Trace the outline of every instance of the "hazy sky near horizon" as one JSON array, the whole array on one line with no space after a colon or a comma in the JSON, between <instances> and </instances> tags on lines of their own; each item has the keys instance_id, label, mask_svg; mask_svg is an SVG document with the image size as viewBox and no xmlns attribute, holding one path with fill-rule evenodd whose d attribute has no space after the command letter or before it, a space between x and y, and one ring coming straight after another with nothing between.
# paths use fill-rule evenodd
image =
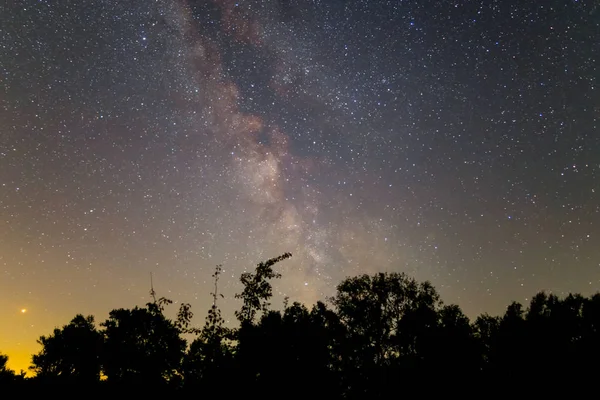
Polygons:
<instances>
[{"instance_id":1,"label":"hazy sky near horizon","mask_svg":"<svg viewBox=\"0 0 600 400\"><path fill-rule=\"evenodd\" d=\"M25 368L37 338L80 313L94 314L101 323L111 309L147 303L151 271L158 295L191 304L200 325L210 302L210 276L216 264L223 264L223 315L232 318L240 274L260 261L291 251L293 258L276 265L284 277L275 283L276 307L284 295L307 304L334 294L335 285L345 276L382 271L406 272L419 280L431 280L447 303L458 303L471 318L483 312L499 314L512 299L525 303L538 290L590 293L600 288L600 70L600 8L595 1L301 1L165 0L147 1L85 0L81 1L13 0L0 5L0 351L9 354L13 368Z\"/></svg>"}]
</instances>

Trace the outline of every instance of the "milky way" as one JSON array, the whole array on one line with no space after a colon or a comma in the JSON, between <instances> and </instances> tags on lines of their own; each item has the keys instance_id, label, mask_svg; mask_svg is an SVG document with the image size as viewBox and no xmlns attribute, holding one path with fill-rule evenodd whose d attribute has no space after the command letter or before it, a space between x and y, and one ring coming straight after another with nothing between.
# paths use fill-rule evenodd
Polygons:
<instances>
[{"instance_id":1,"label":"milky way","mask_svg":"<svg viewBox=\"0 0 600 400\"><path fill-rule=\"evenodd\" d=\"M600 170L599 94L600 8L593 2L570 2L300 1L29 1L19 0L0 5L0 298L0 335L0 349L23 365L34 347L35 339L78 313L92 313L102 320L110 309L148 302L150 272L158 294L193 305L199 324L209 303L210 276L216 264L223 264L224 314L231 319L240 274L261 261L290 251L294 256L277 266L284 277L276 283L277 306L283 297L309 303L332 295L336 284L347 275L399 270L436 285L446 302L459 304L470 317L483 312L498 313L512 300L526 302L538 290L591 293L600 285L600 252L594 242L600 233Z\"/></svg>"}]
</instances>

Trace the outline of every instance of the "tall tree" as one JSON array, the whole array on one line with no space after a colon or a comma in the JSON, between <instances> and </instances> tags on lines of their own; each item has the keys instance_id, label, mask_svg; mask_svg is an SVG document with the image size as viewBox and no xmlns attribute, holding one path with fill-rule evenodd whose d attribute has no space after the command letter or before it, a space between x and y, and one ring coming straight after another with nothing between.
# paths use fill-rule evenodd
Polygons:
<instances>
[{"instance_id":1,"label":"tall tree","mask_svg":"<svg viewBox=\"0 0 600 400\"><path fill-rule=\"evenodd\" d=\"M504 314L499 320L498 333L498 339L496 343L496 353L495 368L496 378L500 381L507 379L515 379L527 372L527 356L529 352L527 337L527 327L523 305L517 302L512 302L507 308Z\"/></svg>"},{"instance_id":2,"label":"tall tree","mask_svg":"<svg viewBox=\"0 0 600 400\"><path fill-rule=\"evenodd\" d=\"M467 375L475 376L474 374L480 372L482 365L482 359L480 349L472 326L468 318L462 311L458 305L445 305L439 311L439 324L434 343L435 347L435 354L430 367L439 374L454 378Z\"/></svg>"},{"instance_id":3,"label":"tall tree","mask_svg":"<svg viewBox=\"0 0 600 400\"><path fill-rule=\"evenodd\" d=\"M396 357L409 355L419 350L417 337L422 329L433 328L437 322L437 310L441 304L438 294L429 282L419 283L401 272L388 274L380 273L372 276L364 275L347 279L338 285L336 295L331 299L341 319L348 328L350 334L354 339L354 345L364 358L355 361L366 367L373 365L384 365Z\"/></svg>"},{"instance_id":4,"label":"tall tree","mask_svg":"<svg viewBox=\"0 0 600 400\"><path fill-rule=\"evenodd\" d=\"M387 374L397 373L399 367L405 366L405 373L418 371L422 366L432 342L432 335L437 325L437 311L441 304L438 294L429 282L419 283L402 273L381 274L363 275L346 279L338 285L336 294L331 300L348 332L341 355L343 374L345 380L344 384L351 396L381 396L390 388Z\"/></svg>"},{"instance_id":5,"label":"tall tree","mask_svg":"<svg viewBox=\"0 0 600 400\"><path fill-rule=\"evenodd\" d=\"M222 387L221 383L225 377L230 378L232 359L232 350L228 342L230 330L223 326L224 321L217 303L219 298L225 298L219 291L218 283L222 270L222 265L217 265L213 274L214 288L212 293L212 305L208 312L204 326L197 337L192 343L185 357L184 368L185 379L187 387L201 386L203 391L213 392L217 390L223 391L228 389Z\"/></svg>"},{"instance_id":6,"label":"tall tree","mask_svg":"<svg viewBox=\"0 0 600 400\"><path fill-rule=\"evenodd\" d=\"M243 373L242 380L246 391L257 396L278 397L290 387L294 387L294 396L302 397L317 393L321 397L331 397L336 387L332 365L333 359L330 348L333 344L332 336L333 330L328 330L331 317L329 311L323 303L319 303L310 310L302 304L296 302L286 306L283 312L271 310L263 314L258 322L240 329L237 360ZM306 382L298 386L297 382Z\"/></svg>"},{"instance_id":7,"label":"tall tree","mask_svg":"<svg viewBox=\"0 0 600 400\"><path fill-rule=\"evenodd\" d=\"M101 361L100 357L103 344L103 337L96 329L93 316L84 317L83 315L77 315L69 324L60 329L56 328L50 336L41 336L37 343L42 344L42 351L32 356L32 369L38 377L69 382L91 383L100 380Z\"/></svg>"},{"instance_id":8,"label":"tall tree","mask_svg":"<svg viewBox=\"0 0 600 400\"><path fill-rule=\"evenodd\" d=\"M488 314L481 314L472 325L472 327L477 343L479 349L478 352L480 354L483 371L492 375L497 367L498 355L499 330L501 317L495 317Z\"/></svg>"},{"instance_id":9,"label":"tall tree","mask_svg":"<svg viewBox=\"0 0 600 400\"><path fill-rule=\"evenodd\" d=\"M219 293L218 283L222 272L222 265L217 265L213 274L214 285L213 292L210 293L213 301L211 307L208 312L201 334L207 341L212 343L221 344L227 335L228 331L223 325L224 321L217 303L219 298L224 298L223 294Z\"/></svg>"},{"instance_id":10,"label":"tall tree","mask_svg":"<svg viewBox=\"0 0 600 400\"><path fill-rule=\"evenodd\" d=\"M581 311L582 336L579 345L578 353L580 354L580 360L583 365L593 365L600 357L600 293L597 293L586 300Z\"/></svg>"},{"instance_id":11,"label":"tall tree","mask_svg":"<svg viewBox=\"0 0 600 400\"><path fill-rule=\"evenodd\" d=\"M176 323L165 317L162 311L162 306L168 301L164 299L156 303L148 303L146 308L118 309L111 311L107 320L101 324L104 328L102 332L105 338L104 365L104 370L109 382L126 383L141 383L154 386L176 381L179 375L179 371L186 346L186 341L180 337L180 330Z\"/></svg>"}]
</instances>

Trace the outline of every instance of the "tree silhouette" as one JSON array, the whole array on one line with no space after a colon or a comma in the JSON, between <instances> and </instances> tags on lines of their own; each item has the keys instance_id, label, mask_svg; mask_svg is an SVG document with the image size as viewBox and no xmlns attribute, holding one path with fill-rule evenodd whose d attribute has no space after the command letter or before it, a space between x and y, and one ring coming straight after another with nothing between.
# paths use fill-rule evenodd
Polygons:
<instances>
[{"instance_id":1,"label":"tree silhouette","mask_svg":"<svg viewBox=\"0 0 600 400\"><path fill-rule=\"evenodd\" d=\"M274 272L272 266L277 263L291 257L292 253L285 253L282 255L258 264L254 273L247 272L242 274L240 280L244 287L243 292L234 296L243 300L243 304L241 310L235 312L235 315L242 324L253 322L256 315L259 311L267 312L270 305L268 301L272 296L272 287L269 281L273 279L281 278L281 274Z\"/></svg>"},{"instance_id":2,"label":"tree silhouette","mask_svg":"<svg viewBox=\"0 0 600 400\"><path fill-rule=\"evenodd\" d=\"M597 293L589 298L583 305L581 312L582 334L579 353L581 356L581 363L584 365L592 365L596 360L600 359L600 294Z\"/></svg>"},{"instance_id":3,"label":"tree silhouette","mask_svg":"<svg viewBox=\"0 0 600 400\"><path fill-rule=\"evenodd\" d=\"M96 329L93 316L85 317L77 314L69 324L60 329L56 328L50 336L41 336L37 343L42 344L42 350L33 356L31 370L35 372L37 377L49 380L71 383L91 383L99 381L100 377L101 363L100 357L103 343L102 335Z\"/></svg>"},{"instance_id":4,"label":"tree silhouette","mask_svg":"<svg viewBox=\"0 0 600 400\"><path fill-rule=\"evenodd\" d=\"M356 350L366 357L354 360L365 367L386 365L393 359L416 352L418 344L416 340L420 330L436 325L436 312L440 304L439 296L428 282L419 284L413 279L404 274L393 273L389 274L380 273L373 276L365 275L344 280L338 287L336 296L332 300L340 318L349 329L349 333L355 340Z\"/></svg>"},{"instance_id":5,"label":"tree silhouette","mask_svg":"<svg viewBox=\"0 0 600 400\"><path fill-rule=\"evenodd\" d=\"M201 387L206 392L213 392L219 388L223 389L222 382L224 377L230 378L233 359L232 349L227 340L230 336L231 331L223 326L224 321L217 303L218 298L225 298L218 290L218 284L222 269L222 265L217 265L212 276L214 280L214 290L211 294L213 301L206 318L204 326L197 337L192 343L186 354L183 369L187 386Z\"/></svg>"},{"instance_id":6,"label":"tree silhouette","mask_svg":"<svg viewBox=\"0 0 600 400\"><path fill-rule=\"evenodd\" d=\"M592 385L600 352L600 293L587 298L574 293L562 298L542 292L535 295L526 309L520 303L512 302L501 316L479 315L472 324L458 305L444 305L433 286L427 282L420 283L402 273L362 275L345 279L338 286L330 307L320 301L311 307L286 299L282 311L268 309L272 292L271 279L280 277L271 267L292 255L286 254L259 264L254 272L242 274L242 308L235 314L240 324L237 329L226 328L218 305L221 265L216 266L212 302L202 329L193 328L191 306L185 302L181 305L174 321L165 317L164 310L172 301L157 297L151 287L152 301L143 308L113 310L98 332L92 318L78 315L68 324L39 340L43 350L33 356L34 380L15 374L6 367L7 357L0 354L0 384L23 383L20 388L40 388L40 395L48 395L49 383L63 383L110 394L123 394L121 385L129 385L139 394L141 390L151 390L154 397L162 389L174 396L202 394L208 396L278 398L293 391L294 397L359 398L390 398L402 395L464 392L466 381L487 384L500 394L503 389L516 393L529 385L539 391L546 387L555 391L563 384ZM196 335L188 350L183 335ZM416 381L433 383L432 388L415 385ZM101 371L107 378L107 382L99 382ZM533 378L541 372L543 380Z\"/></svg>"},{"instance_id":7,"label":"tree silhouette","mask_svg":"<svg viewBox=\"0 0 600 400\"><path fill-rule=\"evenodd\" d=\"M481 314L475 321L472 326L473 332L476 339L481 362L481 367L485 372L494 373L499 357L498 350L499 336L500 318L491 316L487 314Z\"/></svg>"},{"instance_id":8,"label":"tree silhouette","mask_svg":"<svg viewBox=\"0 0 600 400\"><path fill-rule=\"evenodd\" d=\"M434 370L436 374L455 379L462 376L468 375L472 376L481 371L482 365L482 357L476 336L473 327L470 323L469 319L462 311L458 305L448 305L443 307L438 311L439 319L439 324L435 335L434 350L434 357L430 365L430 369Z\"/></svg>"},{"instance_id":9,"label":"tree silhouette","mask_svg":"<svg viewBox=\"0 0 600 400\"><path fill-rule=\"evenodd\" d=\"M441 303L435 290L427 281L420 284L403 273L379 274L373 276L363 275L346 279L338 285L336 295L331 299L341 320L347 329L347 336L341 355L344 385L352 396L383 395L388 391L388 375L398 373L400 368L409 366L413 372L423 367L423 361L427 355L427 346L432 342L430 337L437 324L437 311Z\"/></svg>"},{"instance_id":10,"label":"tree silhouette","mask_svg":"<svg viewBox=\"0 0 600 400\"><path fill-rule=\"evenodd\" d=\"M104 355L104 372L109 382L123 384L143 384L147 386L159 386L178 381L179 371L186 346L186 341L180 337L180 330L176 323L166 318L163 314L163 307L168 301L160 301L156 303L148 303L146 308L118 309L111 311L107 320L101 324L105 338Z\"/></svg>"},{"instance_id":11,"label":"tree silhouette","mask_svg":"<svg viewBox=\"0 0 600 400\"><path fill-rule=\"evenodd\" d=\"M277 397L294 386L294 396L302 397L319 392L319 396L333 396L337 388L336 377L333 367L333 354L331 350L334 344L333 333L340 333L334 329L337 318L323 303L319 303L310 310L302 304L296 302L286 306L283 312L271 310L263 314L257 324L248 324L239 331L239 340L236 355L242 374L241 381L246 392L258 396ZM300 386L298 382L305 382Z\"/></svg>"},{"instance_id":12,"label":"tree silhouette","mask_svg":"<svg viewBox=\"0 0 600 400\"><path fill-rule=\"evenodd\" d=\"M526 324L523 307L519 302L512 302L507 308L505 313L500 320L499 327L499 333L497 345L497 368L496 372L499 378L508 379L515 379L522 374L526 372L527 349Z\"/></svg>"},{"instance_id":13,"label":"tree silhouette","mask_svg":"<svg viewBox=\"0 0 600 400\"><path fill-rule=\"evenodd\" d=\"M560 375L564 376L568 373L572 376L578 375L583 370L580 360L584 358L588 349L583 349L581 344L585 339L587 330L583 316L586 305L589 301L579 295L570 294L563 299L559 299L557 296L541 292L533 297L525 315L526 325L527 345L526 362L531 366L543 367L555 363L562 365L570 365L569 371L561 371L557 369L549 371L548 375L556 377Z\"/></svg>"},{"instance_id":14,"label":"tree silhouette","mask_svg":"<svg viewBox=\"0 0 600 400\"><path fill-rule=\"evenodd\" d=\"M8 360L8 356L4 354L0 353L0 385L6 385L14 383L18 381L22 381L24 378L24 373L22 370L21 374L17 374L12 370L8 368L7 364Z\"/></svg>"},{"instance_id":15,"label":"tree silhouette","mask_svg":"<svg viewBox=\"0 0 600 400\"><path fill-rule=\"evenodd\" d=\"M224 298L224 296L218 292L218 283L222 270L222 265L217 265L212 276L214 280L214 290L211 294L213 301L211 307L208 312L203 329L202 329L201 334L206 340L208 342L219 344L224 340L228 333L228 330L223 325L224 321L217 303L219 297Z\"/></svg>"}]
</instances>

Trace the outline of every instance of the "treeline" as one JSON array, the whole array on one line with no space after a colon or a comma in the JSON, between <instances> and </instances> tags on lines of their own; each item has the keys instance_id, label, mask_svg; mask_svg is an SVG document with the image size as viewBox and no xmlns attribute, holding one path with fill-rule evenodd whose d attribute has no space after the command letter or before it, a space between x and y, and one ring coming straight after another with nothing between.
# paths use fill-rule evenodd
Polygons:
<instances>
[{"instance_id":1,"label":"treeline","mask_svg":"<svg viewBox=\"0 0 600 400\"><path fill-rule=\"evenodd\" d=\"M202 328L193 328L190 304L182 304L175 319L168 319L163 312L172 302L151 292L153 300L144 307L111 310L107 320L96 326L93 316L77 315L70 323L39 339L42 349L32 357L32 379L6 369L7 356L0 356L0 384L47 390L77 388L109 393L131 390L157 393L218 395L227 398L243 396L267 398L316 396L320 398L390 398L417 388L422 393L467 391L482 384L501 389L539 383L545 387L572 382L581 387L583 381L597 372L600 353L600 293L589 297L570 295L564 298L539 292L526 308L514 301L502 316L481 315L472 323L457 305L445 305L429 282L420 283L402 273L366 275L349 278L339 284L334 297L309 308L298 303L285 303L283 311L270 310L271 281L281 276L272 269L275 264L291 256L286 254L259 264L254 272L242 274L243 291L236 296L243 304L235 314L240 324L234 329L225 326L218 305L218 284L221 268L217 267L214 276L213 302ZM189 346L183 337L194 337Z\"/></svg>"}]
</instances>

